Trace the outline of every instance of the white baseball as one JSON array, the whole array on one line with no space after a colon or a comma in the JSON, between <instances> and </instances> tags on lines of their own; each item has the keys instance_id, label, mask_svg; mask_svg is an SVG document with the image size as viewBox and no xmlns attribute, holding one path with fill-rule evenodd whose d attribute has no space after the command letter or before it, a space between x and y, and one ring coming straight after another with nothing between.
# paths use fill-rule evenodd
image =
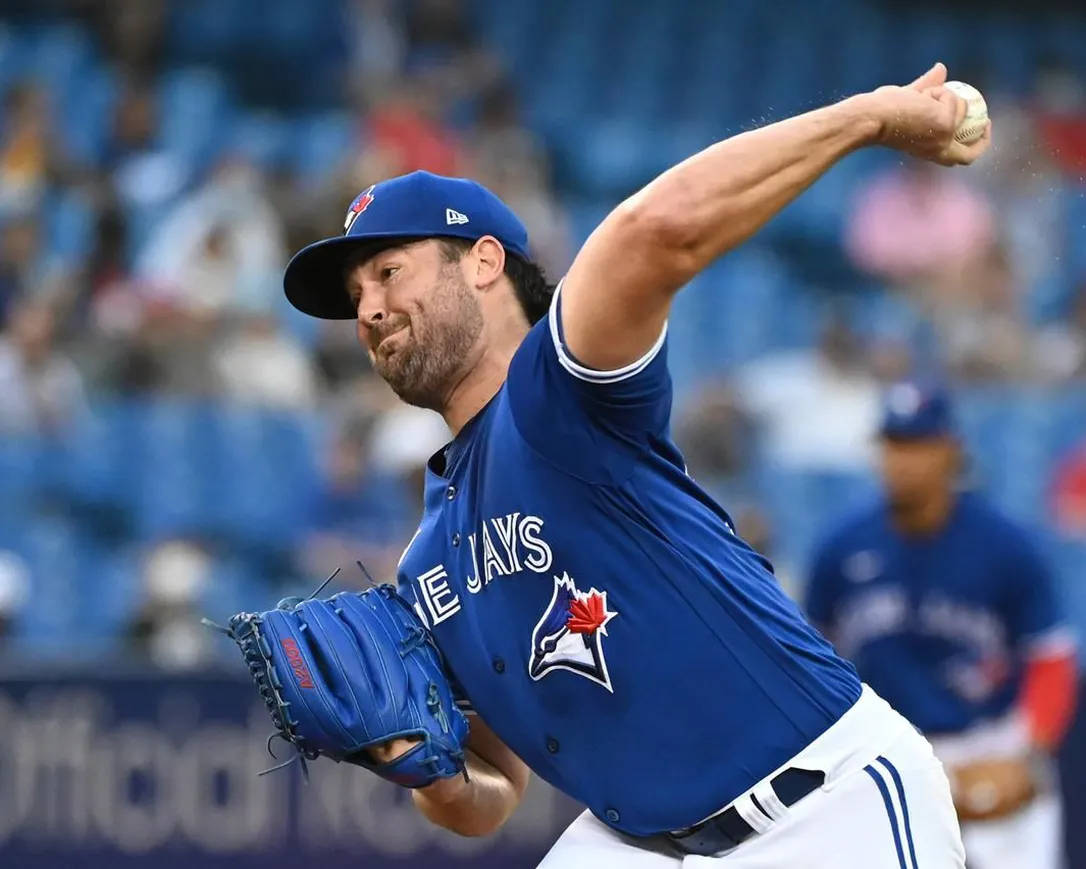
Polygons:
<instances>
[{"instance_id":1,"label":"white baseball","mask_svg":"<svg viewBox=\"0 0 1086 869\"><path fill-rule=\"evenodd\" d=\"M959 81L947 81L945 87L967 102L967 112L955 132L955 139L964 144L969 144L979 139L984 134L989 118L986 102L978 89L966 83Z\"/></svg>"}]
</instances>

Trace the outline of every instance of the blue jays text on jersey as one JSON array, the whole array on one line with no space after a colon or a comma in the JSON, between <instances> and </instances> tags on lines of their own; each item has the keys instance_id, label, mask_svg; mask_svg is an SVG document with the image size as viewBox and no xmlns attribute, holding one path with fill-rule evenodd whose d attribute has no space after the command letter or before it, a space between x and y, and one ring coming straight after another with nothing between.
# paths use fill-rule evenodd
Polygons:
<instances>
[{"instance_id":1,"label":"blue jays text on jersey","mask_svg":"<svg viewBox=\"0 0 1086 869\"><path fill-rule=\"evenodd\" d=\"M894 529L887 506L880 502L847 519L827 540L818 552L807 595L808 612L815 623L824 628L840 652L854 662L864 681L927 734L955 734L982 720L999 718L1010 710L1020 690L1024 661L1030 649L1045 649L1056 643L1071 643L1068 631L1062 627L1051 575L1024 532L973 493L960 493L945 528L928 538L906 537Z\"/></svg>"},{"instance_id":2,"label":"blue jays text on jersey","mask_svg":"<svg viewBox=\"0 0 1086 869\"><path fill-rule=\"evenodd\" d=\"M607 825L643 836L690 826L716 811L793 757L839 718L861 695L856 674L807 623L776 583L768 563L733 534L727 514L686 475L681 455L668 437L672 385L666 367L665 333L643 359L614 372L597 372L581 366L563 346L558 293L549 315L532 328L513 358L505 385L428 466L423 519L400 564L400 588L431 628L465 697L501 739L539 775L586 805Z\"/></svg>"}]
</instances>

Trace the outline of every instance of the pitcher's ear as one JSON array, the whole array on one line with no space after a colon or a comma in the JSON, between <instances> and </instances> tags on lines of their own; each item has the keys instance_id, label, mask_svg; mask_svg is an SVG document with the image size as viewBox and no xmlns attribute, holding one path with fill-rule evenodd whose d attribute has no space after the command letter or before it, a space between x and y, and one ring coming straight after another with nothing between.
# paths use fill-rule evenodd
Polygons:
<instances>
[{"instance_id":1,"label":"pitcher's ear","mask_svg":"<svg viewBox=\"0 0 1086 869\"><path fill-rule=\"evenodd\" d=\"M506 253L502 244L495 237L487 235L482 237L475 242L471 251L475 264L474 283L477 289L484 290L493 286L504 273L506 258Z\"/></svg>"}]
</instances>

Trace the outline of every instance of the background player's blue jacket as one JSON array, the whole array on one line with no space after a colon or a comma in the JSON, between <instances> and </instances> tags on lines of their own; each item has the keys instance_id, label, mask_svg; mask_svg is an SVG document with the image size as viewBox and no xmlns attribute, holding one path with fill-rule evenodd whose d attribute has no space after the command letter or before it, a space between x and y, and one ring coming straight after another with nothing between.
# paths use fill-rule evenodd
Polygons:
<instances>
[{"instance_id":1,"label":"background player's blue jacket","mask_svg":"<svg viewBox=\"0 0 1086 869\"><path fill-rule=\"evenodd\" d=\"M856 672L809 626L775 581L768 563L732 533L730 519L685 473L683 460L668 435L671 394L663 337L646 357L620 371L603 373L583 368L565 352L558 327L557 298L550 315L532 328L513 359L504 387L428 468L424 518L399 567L400 586L432 630L471 706L536 773L591 808L606 824L633 834L652 834L693 824L723 806L793 756L839 718L860 695Z\"/></svg>"},{"instance_id":2,"label":"background player's blue jacket","mask_svg":"<svg viewBox=\"0 0 1086 869\"><path fill-rule=\"evenodd\" d=\"M981 720L1000 717L1010 709L1020 689L1025 654L1030 647L1057 636L1060 617L1050 573L1025 533L974 492L959 495L946 527L931 537L905 537L892 526L887 506L881 502L850 517L824 542L817 555L807 594L807 610L814 623L825 629L840 653L853 661L863 679L926 734L958 733Z\"/></svg>"}]
</instances>

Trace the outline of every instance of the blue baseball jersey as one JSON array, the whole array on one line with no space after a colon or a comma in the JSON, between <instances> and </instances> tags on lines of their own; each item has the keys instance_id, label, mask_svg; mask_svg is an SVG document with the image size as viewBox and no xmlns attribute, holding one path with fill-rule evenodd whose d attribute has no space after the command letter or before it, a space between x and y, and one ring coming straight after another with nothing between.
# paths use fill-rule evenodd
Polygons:
<instances>
[{"instance_id":1,"label":"blue baseball jersey","mask_svg":"<svg viewBox=\"0 0 1086 869\"><path fill-rule=\"evenodd\" d=\"M589 807L605 824L639 836L683 828L716 811L783 764L836 721L860 696L860 684L852 666L840 659L781 591L767 561L734 535L729 516L685 472L683 459L668 435L672 388L666 365L665 333L643 359L618 371L598 372L578 364L562 343L557 293L549 315L532 328L513 358L503 388L429 464L423 518L399 565L399 586L432 630L465 699L509 747L543 778Z\"/></svg>"},{"instance_id":2,"label":"blue baseball jersey","mask_svg":"<svg viewBox=\"0 0 1086 869\"><path fill-rule=\"evenodd\" d=\"M906 537L893 527L887 506L880 502L847 519L823 544L817 554L807 590L807 610L812 620L826 631L840 653L852 660L862 678L921 730L934 735L958 733L981 721L998 718L1009 712L1020 690L1024 663L1030 651L1066 638L1050 572L1025 533L976 493L959 494L945 528L930 537Z\"/></svg>"}]
</instances>

